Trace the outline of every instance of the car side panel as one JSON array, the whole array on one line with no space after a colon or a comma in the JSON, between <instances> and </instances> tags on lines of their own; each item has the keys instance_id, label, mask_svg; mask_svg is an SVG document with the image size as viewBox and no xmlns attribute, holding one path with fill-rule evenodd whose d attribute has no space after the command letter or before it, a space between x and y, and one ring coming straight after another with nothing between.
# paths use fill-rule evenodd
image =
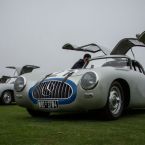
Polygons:
<instances>
[{"instance_id":1,"label":"car side panel","mask_svg":"<svg viewBox=\"0 0 145 145\"><path fill-rule=\"evenodd\" d=\"M98 83L95 88L94 88L90 90L83 90L80 84L80 80L82 76L82 74L76 75L74 74L68 78L68 79L72 81L76 84L77 88L77 92L75 100L69 104L62 104L57 107L59 108L51 109L44 110L46 111L70 111L79 110L77 111L86 110L92 110L102 108L106 105L108 96L109 94L109 89L113 81L120 79L125 80L128 85L129 85L130 91L130 98L129 107L134 107L138 108L141 107L145 107L145 94L142 92L145 90L144 86L145 79L143 74L135 72L135 71L128 69L119 68L107 67L102 67L104 68L99 68L82 70L83 74L89 71L93 71L97 73L98 77ZM26 87L22 92L16 93L16 97L15 99L18 104L22 106L27 108L40 109L38 105L39 104L34 104L30 99L29 95L29 91L36 83L35 81L30 79L30 76L26 86ZM61 76L57 76L55 77L59 77Z\"/></svg>"},{"instance_id":2,"label":"car side panel","mask_svg":"<svg viewBox=\"0 0 145 145\"><path fill-rule=\"evenodd\" d=\"M12 84L0 84L0 97L1 97L3 92L7 90L14 90L14 85Z\"/></svg>"}]
</instances>

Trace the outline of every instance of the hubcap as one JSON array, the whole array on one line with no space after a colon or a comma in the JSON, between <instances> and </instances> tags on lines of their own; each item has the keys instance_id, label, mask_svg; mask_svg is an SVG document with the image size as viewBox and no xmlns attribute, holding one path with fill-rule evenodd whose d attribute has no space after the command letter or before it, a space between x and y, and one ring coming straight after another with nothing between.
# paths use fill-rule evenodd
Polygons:
<instances>
[{"instance_id":1,"label":"hubcap","mask_svg":"<svg viewBox=\"0 0 145 145\"><path fill-rule=\"evenodd\" d=\"M122 101L120 89L116 86L113 86L111 89L109 97L109 106L111 113L115 115L118 114L121 108Z\"/></svg>"},{"instance_id":2,"label":"hubcap","mask_svg":"<svg viewBox=\"0 0 145 145\"><path fill-rule=\"evenodd\" d=\"M11 94L7 92L5 92L3 96L3 101L5 104L9 104L11 102L12 98Z\"/></svg>"}]
</instances>

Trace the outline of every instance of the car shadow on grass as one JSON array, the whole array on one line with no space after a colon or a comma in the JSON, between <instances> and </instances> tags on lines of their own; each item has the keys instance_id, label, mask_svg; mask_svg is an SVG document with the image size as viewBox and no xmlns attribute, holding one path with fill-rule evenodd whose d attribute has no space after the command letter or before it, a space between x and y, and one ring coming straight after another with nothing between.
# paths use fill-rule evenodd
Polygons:
<instances>
[{"instance_id":1,"label":"car shadow on grass","mask_svg":"<svg viewBox=\"0 0 145 145\"><path fill-rule=\"evenodd\" d=\"M53 120L69 120L73 121L78 120L82 121L82 120L86 121L84 120L88 121L91 120L89 121L93 120L91 121L96 120L102 120L102 116L99 112L97 113L98 112L92 113L93 112L88 112L86 113L63 113L57 114L59 113L55 113L51 115L50 114L50 119Z\"/></svg>"},{"instance_id":2,"label":"car shadow on grass","mask_svg":"<svg viewBox=\"0 0 145 145\"><path fill-rule=\"evenodd\" d=\"M101 111L93 111L93 112L73 113L51 113L50 115L41 117L34 117L36 118L39 120L50 121L109 121L109 120L105 118L105 117L102 113ZM132 109L134 110L129 110L124 112L123 115L118 119L128 118L132 118L136 117L140 115L145 115L145 109ZM29 119L32 119L33 117L29 116ZM112 121L111 119L110 121Z\"/></svg>"},{"instance_id":3,"label":"car shadow on grass","mask_svg":"<svg viewBox=\"0 0 145 145\"><path fill-rule=\"evenodd\" d=\"M129 117L133 117L136 116L145 115L145 108L143 109L132 109L128 110L123 113L122 117L127 117L125 118Z\"/></svg>"},{"instance_id":4,"label":"car shadow on grass","mask_svg":"<svg viewBox=\"0 0 145 145\"><path fill-rule=\"evenodd\" d=\"M0 106L11 106L16 105L16 102L12 102L11 104L4 104L0 102Z\"/></svg>"},{"instance_id":5,"label":"car shadow on grass","mask_svg":"<svg viewBox=\"0 0 145 145\"><path fill-rule=\"evenodd\" d=\"M76 113L69 112L68 114L68 112L64 113L66 112L61 113L63 112L55 113L51 113L50 115L46 116L42 116L32 117L29 113L27 116L23 116L23 119L26 119L31 120L32 118L35 119L33 118L37 119L38 122L39 120L42 121L43 119L44 123L46 121L102 121L104 120L102 115L97 111L94 112L82 112L84 113L80 112Z\"/></svg>"}]
</instances>

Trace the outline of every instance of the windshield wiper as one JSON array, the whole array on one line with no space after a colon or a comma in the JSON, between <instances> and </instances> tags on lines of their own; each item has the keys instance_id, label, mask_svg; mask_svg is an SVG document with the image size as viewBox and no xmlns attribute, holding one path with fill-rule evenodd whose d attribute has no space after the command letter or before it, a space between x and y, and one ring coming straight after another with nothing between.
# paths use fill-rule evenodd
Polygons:
<instances>
[{"instance_id":1,"label":"windshield wiper","mask_svg":"<svg viewBox=\"0 0 145 145\"><path fill-rule=\"evenodd\" d=\"M48 74L43 78L43 79L36 83L37 86L43 82L46 78L52 75L52 73Z\"/></svg>"},{"instance_id":2,"label":"windshield wiper","mask_svg":"<svg viewBox=\"0 0 145 145\"><path fill-rule=\"evenodd\" d=\"M63 78L62 83L66 82L66 80L75 72L73 71L69 72L68 72L66 77L64 77L64 80ZM66 74L65 73L65 75L66 75Z\"/></svg>"}]
</instances>

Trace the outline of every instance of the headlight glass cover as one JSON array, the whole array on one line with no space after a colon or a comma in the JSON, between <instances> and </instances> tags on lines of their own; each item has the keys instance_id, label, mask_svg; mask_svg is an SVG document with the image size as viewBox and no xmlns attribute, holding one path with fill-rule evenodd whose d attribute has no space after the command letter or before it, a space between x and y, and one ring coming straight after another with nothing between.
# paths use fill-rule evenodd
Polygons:
<instances>
[{"instance_id":1,"label":"headlight glass cover","mask_svg":"<svg viewBox=\"0 0 145 145\"><path fill-rule=\"evenodd\" d=\"M22 77L18 77L15 82L14 84L14 88L16 92L20 92L21 91L25 88L26 84L26 79L25 78L21 76Z\"/></svg>"},{"instance_id":2,"label":"headlight glass cover","mask_svg":"<svg viewBox=\"0 0 145 145\"><path fill-rule=\"evenodd\" d=\"M84 74L81 79L81 85L83 89L88 90L92 89L97 85L98 81L98 77L96 73L94 72L88 72Z\"/></svg>"}]
</instances>

